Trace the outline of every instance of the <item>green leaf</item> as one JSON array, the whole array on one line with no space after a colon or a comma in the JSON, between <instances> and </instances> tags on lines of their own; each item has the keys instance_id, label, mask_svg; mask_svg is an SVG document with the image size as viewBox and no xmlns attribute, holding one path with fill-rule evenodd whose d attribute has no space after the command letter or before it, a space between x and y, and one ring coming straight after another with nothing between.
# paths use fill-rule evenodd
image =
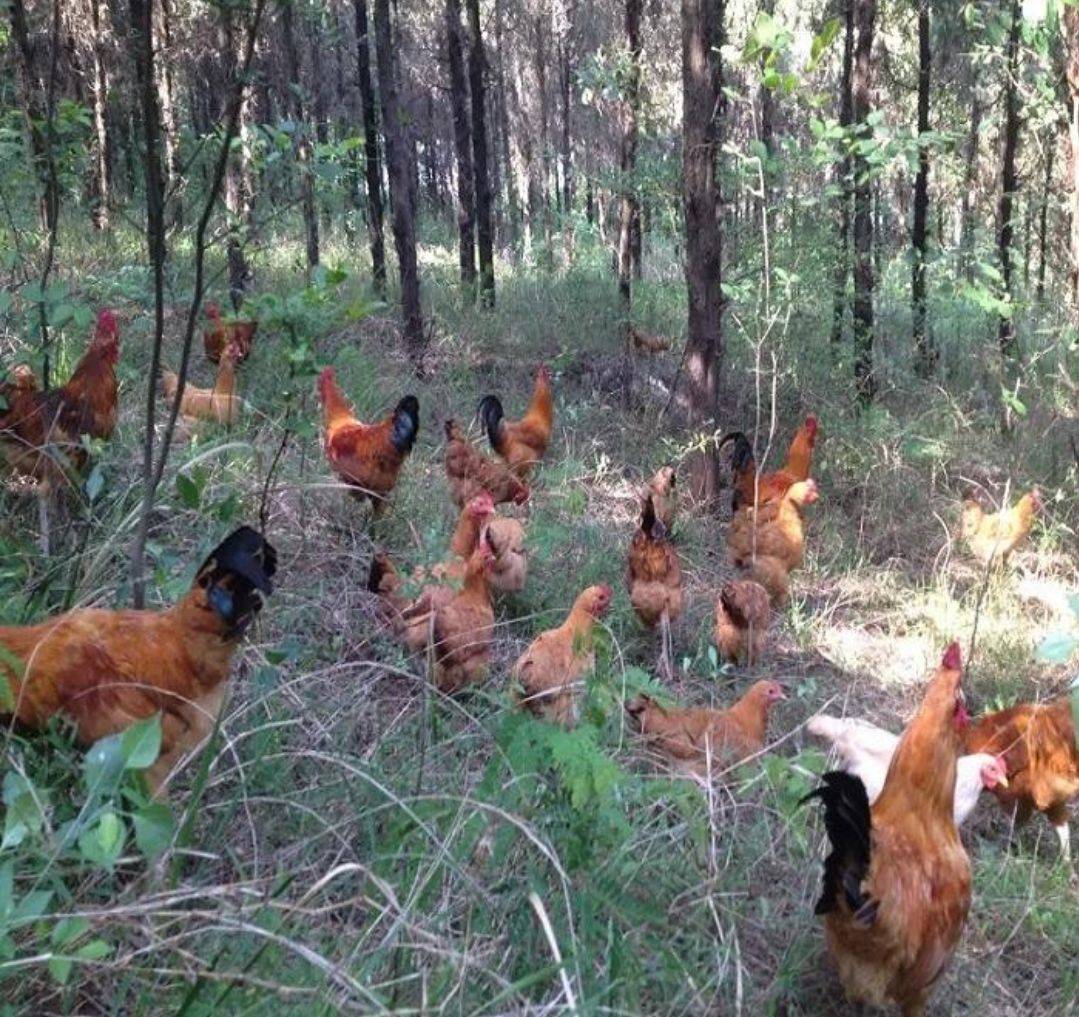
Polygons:
<instances>
[{"instance_id":1,"label":"green leaf","mask_svg":"<svg viewBox=\"0 0 1079 1017\"><path fill-rule=\"evenodd\" d=\"M52 930L51 942L58 947L66 947L73 944L77 940L90 928L89 920L80 916L75 916L61 919Z\"/></svg>"},{"instance_id":2,"label":"green leaf","mask_svg":"<svg viewBox=\"0 0 1079 1017\"><path fill-rule=\"evenodd\" d=\"M161 717L158 712L149 717L133 724L123 732L121 744L125 769L143 770L153 764L159 755L161 744Z\"/></svg>"},{"instance_id":3,"label":"green leaf","mask_svg":"<svg viewBox=\"0 0 1079 1017\"><path fill-rule=\"evenodd\" d=\"M154 802L135 812L132 817L134 826L136 844L140 851L150 859L155 858L168 848L174 835L175 821L171 810L168 805L160 802Z\"/></svg>"},{"instance_id":4,"label":"green leaf","mask_svg":"<svg viewBox=\"0 0 1079 1017\"><path fill-rule=\"evenodd\" d=\"M14 714L16 709L16 699L8 676L4 671L10 671L13 676L21 680L25 670L25 665L22 659L17 656L2 643L0 643L0 712Z\"/></svg>"},{"instance_id":5,"label":"green leaf","mask_svg":"<svg viewBox=\"0 0 1079 1017\"><path fill-rule=\"evenodd\" d=\"M66 957L60 956L52 956L48 962L48 969L54 980L60 985L65 985L69 977L73 964L72 960Z\"/></svg>"},{"instance_id":6,"label":"green leaf","mask_svg":"<svg viewBox=\"0 0 1079 1017\"><path fill-rule=\"evenodd\" d=\"M95 465L87 479L85 485L85 490L89 501L93 502L100 493L104 485L104 473L99 465Z\"/></svg>"},{"instance_id":7,"label":"green leaf","mask_svg":"<svg viewBox=\"0 0 1079 1017\"><path fill-rule=\"evenodd\" d=\"M106 810L100 816L95 824L82 832L78 841L80 852L88 861L111 870L122 851L126 837L126 830L119 816L111 810Z\"/></svg>"},{"instance_id":8,"label":"green leaf","mask_svg":"<svg viewBox=\"0 0 1079 1017\"><path fill-rule=\"evenodd\" d=\"M177 474L175 481L175 485L177 492L185 506L190 509L198 510L201 500L201 489L189 476L182 474Z\"/></svg>"},{"instance_id":9,"label":"green leaf","mask_svg":"<svg viewBox=\"0 0 1079 1017\"><path fill-rule=\"evenodd\" d=\"M1058 632L1047 635L1038 648L1036 654L1036 658L1039 662L1053 664L1066 664L1079 646L1079 636L1070 633Z\"/></svg>"},{"instance_id":10,"label":"green leaf","mask_svg":"<svg viewBox=\"0 0 1079 1017\"><path fill-rule=\"evenodd\" d=\"M814 38L811 45L810 59L806 68L811 71L815 70L819 63L821 58L831 45L837 36L842 26L841 18L836 17L828 20L820 32Z\"/></svg>"},{"instance_id":11,"label":"green leaf","mask_svg":"<svg viewBox=\"0 0 1079 1017\"><path fill-rule=\"evenodd\" d=\"M76 956L81 960L99 960L107 956L112 952L113 948L110 944L103 940L99 939L95 939L81 946L76 952Z\"/></svg>"},{"instance_id":12,"label":"green leaf","mask_svg":"<svg viewBox=\"0 0 1079 1017\"><path fill-rule=\"evenodd\" d=\"M23 776L14 771L10 771L4 775L3 798L6 807L3 837L0 843L0 851L20 845L28 834L36 833L43 827L44 819L33 785Z\"/></svg>"},{"instance_id":13,"label":"green leaf","mask_svg":"<svg viewBox=\"0 0 1079 1017\"><path fill-rule=\"evenodd\" d=\"M111 735L99 740L88 751L84 760L84 783L90 795L100 795L109 793L118 783L125 768L125 758L121 743L121 735Z\"/></svg>"},{"instance_id":14,"label":"green leaf","mask_svg":"<svg viewBox=\"0 0 1079 1017\"><path fill-rule=\"evenodd\" d=\"M11 913L11 924L26 924L39 918L44 914L53 895L52 891L45 891L31 891L20 901Z\"/></svg>"}]
</instances>

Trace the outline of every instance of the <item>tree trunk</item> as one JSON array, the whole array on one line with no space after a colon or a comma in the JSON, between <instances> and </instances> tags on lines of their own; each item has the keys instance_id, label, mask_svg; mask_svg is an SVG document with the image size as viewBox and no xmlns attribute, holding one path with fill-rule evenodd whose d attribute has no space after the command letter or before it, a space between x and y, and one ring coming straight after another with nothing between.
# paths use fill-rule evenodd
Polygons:
<instances>
[{"instance_id":1,"label":"tree trunk","mask_svg":"<svg viewBox=\"0 0 1079 1017\"><path fill-rule=\"evenodd\" d=\"M570 46L569 41L564 34L559 45L560 86L561 98L561 130L560 153L562 169L562 205L564 213L568 216L572 212L573 198L573 183L571 133L571 122L572 76L570 60Z\"/></svg>"},{"instance_id":2,"label":"tree trunk","mask_svg":"<svg viewBox=\"0 0 1079 1017\"><path fill-rule=\"evenodd\" d=\"M92 64L94 145L92 168L92 187L94 199L92 221L96 230L103 231L109 228L110 181L109 177L107 113L108 79L105 64L101 0L90 0L91 40L90 47Z\"/></svg>"},{"instance_id":3,"label":"tree trunk","mask_svg":"<svg viewBox=\"0 0 1079 1017\"><path fill-rule=\"evenodd\" d=\"M876 389L873 360L874 326L873 288L874 284L872 201L872 187L868 163L864 156L856 152L853 164L854 181L853 262L854 290L853 313L855 383L859 398L864 404L872 399ZM866 121L870 111L872 84L872 66L871 61L877 0L853 0L856 35L852 82L852 116L859 137L865 139L871 135L872 129Z\"/></svg>"},{"instance_id":4,"label":"tree trunk","mask_svg":"<svg viewBox=\"0 0 1079 1017\"><path fill-rule=\"evenodd\" d=\"M364 121L364 152L366 191L366 218L371 252L373 290L381 297L385 296L386 273L378 123L371 69L366 0L354 0L355 22L358 64L358 82Z\"/></svg>"},{"instance_id":5,"label":"tree trunk","mask_svg":"<svg viewBox=\"0 0 1079 1017\"><path fill-rule=\"evenodd\" d=\"M912 251L912 333L917 371L924 378L932 373L936 356L931 336L927 332L926 295L926 251L928 204L929 155L928 144L931 71L930 28L930 0L918 0L919 69L918 82L918 118L919 160L914 192Z\"/></svg>"},{"instance_id":6,"label":"tree trunk","mask_svg":"<svg viewBox=\"0 0 1079 1017\"><path fill-rule=\"evenodd\" d=\"M640 67L641 53L640 22L643 0L625 0L624 28L628 62L625 70L624 91L621 104L621 134L620 157L621 193L618 253L618 285L626 326L627 358L633 357L628 342L632 300L631 287L633 260L633 235L635 227L639 227L640 208L636 193L635 173L638 138L638 121L640 105Z\"/></svg>"},{"instance_id":7,"label":"tree trunk","mask_svg":"<svg viewBox=\"0 0 1079 1017\"><path fill-rule=\"evenodd\" d=\"M549 94L547 84L548 54L547 18L542 10L535 20L535 33L534 68L537 80L537 89L540 113L539 161L544 239L543 260L546 267L552 267L552 239L553 229L550 184L551 175Z\"/></svg>"},{"instance_id":8,"label":"tree trunk","mask_svg":"<svg viewBox=\"0 0 1079 1017\"><path fill-rule=\"evenodd\" d=\"M253 197L249 166L250 155L248 137L251 125L251 101L248 87L243 85L240 99L239 126L240 144L233 147L228 159L224 184L226 209L228 214L226 249L230 300L235 310L240 308L251 281L251 273L245 250L245 241L250 229ZM227 9L223 12L227 51L225 55L226 67L231 63L241 68L244 57L244 44L240 33L236 33L231 11Z\"/></svg>"},{"instance_id":9,"label":"tree trunk","mask_svg":"<svg viewBox=\"0 0 1079 1017\"><path fill-rule=\"evenodd\" d=\"M1050 131L1045 161L1045 173L1039 213L1038 243L1039 249L1036 296L1039 303L1044 302L1047 258L1047 224L1049 199L1053 186L1053 176L1057 143L1057 126L1055 123Z\"/></svg>"},{"instance_id":10,"label":"tree trunk","mask_svg":"<svg viewBox=\"0 0 1079 1017\"><path fill-rule=\"evenodd\" d=\"M506 234L503 243L513 247L517 242L519 218L519 200L511 154L510 124L505 76L502 34L502 12L503 0L495 0L494 8L495 18L496 76L497 103L503 172L506 189Z\"/></svg>"},{"instance_id":11,"label":"tree trunk","mask_svg":"<svg viewBox=\"0 0 1079 1017\"><path fill-rule=\"evenodd\" d=\"M466 0L469 43L469 81L471 101L473 154L481 303L490 309L495 304L495 287L493 257L493 233L490 183L488 174L485 93L485 59L478 0Z\"/></svg>"},{"instance_id":12,"label":"tree trunk","mask_svg":"<svg viewBox=\"0 0 1079 1017\"><path fill-rule=\"evenodd\" d=\"M831 340L834 345L842 341L844 320L847 303L847 285L850 272L851 180L852 162L844 139L844 155L836 165L835 175L839 193L837 199L837 236L836 263L833 285L833 308ZM839 125L846 130L851 126L853 113L852 78L854 35L853 0L844 0L844 47L840 96Z\"/></svg>"},{"instance_id":13,"label":"tree trunk","mask_svg":"<svg viewBox=\"0 0 1079 1017\"><path fill-rule=\"evenodd\" d=\"M474 221L474 178L468 88L463 55L461 33L460 0L445 0L444 10L446 29L446 40L457 171L457 216L459 240L459 259L461 283L467 300L474 303L476 276Z\"/></svg>"},{"instance_id":14,"label":"tree trunk","mask_svg":"<svg viewBox=\"0 0 1079 1017\"><path fill-rule=\"evenodd\" d=\"M1022 5L1020 0L1011 0L1011 23L1006 48L1007 79L1005 89L1004 148L1002 162L1002 187L999 205L998 255L1003 283L1003 295L1009 306L1009 313L1000 315L998 323L998 344L1003 357L1014 357L1017 351L1014 317L1012 248L1014 237L1013 208L1018 185L1016 167L1019 133L1019 97L1018 92L1019 46L1022 17Z\"/></svg>"},{"instance_id":15,"label":"tree trunk","mask_svg":"<svg viewBox=\"0 0 1079 1017\"><path fill-rule=\"evenodd\" d=\"M723 365L721 274L722 243L716 162L721 142L721 67L719 53L723 35L724 7L722 0L681 0L683 98L683 188L686 241L686 274L688 305L687 338L684 373L687 409L692 421L708 435L715 430L720 378ZM701 459L700 468L691 479L691 488L697 497L712 502L718 494L718 473L715 451L708 451Z\"/></svg>"},{"instance_id":16,"label":"tree trunk","mask_svg":"<svg viewBox=\"0 0 1079 1017\"><path fill-rule=\"evenodd\" d=\"M291 85L287 92L290 97L290 107L296 127L296 151L300 180L301 206L305 229L305 241L308 277L320 261L319 226L315 201L312 150L310 134L311 126L308 121L300 57L295 34L292 2L280 4L282 33L287 69Z\"/></svg>"},{"instance_id":17,"label":"tree trunk","mask_svg":"<svg viewBox=\"0 0 1079 1017\"><path fill-rule=\"evenodd\" d=\"M374 0L375 35L382 122L390 184L390 193L393 215L393 231L399 266L405 343L411 357L417 362L423 353L424 340L411 185L410 181L409 150L399 106L394 45L389 0Z\"/></svg>"},{"instance_id":18,"label":"tree trunk","mask_svg":"<svg viewBox=\"0 0 1079 1017\"><path fill-rule=\"evenodd\" d=\"M970 127L968 132L964 156L964 176L960 199L960 252L963 263L963 273L968 282L974 279L974 214L977 162L983 107L975 82L971 106Z\"/></svg>"},{"instance_id":19,"label":"tree trunk","mask_svg":"<svg viewBox=\"0 0 1079 1017\"><path fill-rule=\"evenodd\" d=\"M167 202L171 207L171 220L178 224L182 222L183 211L178 189L176 185L180 173L179 130L175 109L173 70L171 11L168 0L162 0L157 8L158 14L154 19L156 27L155 64L165 159L163 168Z\"/></svg>"},{"instance_id":20,"label":"tree trunk","mask_svg":"<svg viewBox=\"0 0 1079 1017\"><path fill-rule=\"evenodd\" d=\"M1079 6L1068 5L1063 8L1063 22L1067 51L1066 68L1070 105L1069 121L1071 205L1070 246L1070 272L1069 276L1071 309L1073 323L1079 321Z\"/></svg>"}]
</instances>

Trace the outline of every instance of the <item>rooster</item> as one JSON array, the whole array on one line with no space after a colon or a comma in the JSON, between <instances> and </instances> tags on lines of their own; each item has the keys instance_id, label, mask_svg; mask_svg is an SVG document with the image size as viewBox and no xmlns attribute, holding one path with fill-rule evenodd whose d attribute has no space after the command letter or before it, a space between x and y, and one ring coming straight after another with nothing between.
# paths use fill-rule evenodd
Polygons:
<instances>
[{"instance_id":1,"label":"rooster","mask_svg":"<svg viewBox=\"0 0 1079 1017\"><path fill-rule=\"evenodd\" d=\"M513 675L522 690L516 702L534 714L566 727L573 727L577 718L575 686L594 669L593 631L596 623L608 610L612 595L611 587L604 585L587 587L576 599L568 616L562 625L539 635L513 665Z\"/></svg>"},{"instance_id":2,"label":"rooster","mask_svg":"<svg viewBox=\"0 0 1079 1017\"><path fill-rule=\"evenodd\" d=\"M785 465L777 471L758 475L752 446L743 432L732 432L720 439L720 449L728 442L734 442L731 464L733 475L732 511L736 511L744 506L763 505L779 499L793 483L806 480L810 474L813 453L818 433L818 421L814 415L808 415L792 440Z\"/></svg>"},{"instance_id":3,"label":"rooster","mask_svg":"<svg viewBox=\"0 0 1079 1017\"><path fill-rule=\"evenodd\" d=\"M445 469L452 499L459 508L481 492L488 492L496 504L511 502L520 505L527 501L530 494L529 487L506 466L481 454L467 438L455 420L451 419L445 422L446 445L445 456Z\"/></svg>"},{"instance_id":4,"label":"rooster","mask_svg":"<svg viewBox=\"0 0 1079 1017\"><path fill-rule=\"evenodd\" d=\"M961 656L957 642L947 648L920 707L897 746L880 796L870 809L865 786L858 777L837 770L823 775L824 785L802 799L820 798L824 805L825 825L832 850L824 864L823 890L815 912L825 917L826 941L849 999L879 1006L896 1003L905 1017L922 1016L928 995L954 955L971 903L971 867L953 815L957 768L964 726L969 723L961 688Z\"/></svg>"},{"instance_id":5,"label":"rooster","mask_svg":"<svg viewBox=\"0 0 1079 1017\"><path fill-rule=\"evenodd\" d=\"M370 499L375 514L379 514L385 506L387 497L396 485L401 467L412 450L419 428L419 404L415 396L407 395L399 401L392 413L377 424L363 424L354 417L352 408L337 385L334 369L327 366L319 375L318 390L323 410L325 435L324 450L331 468L341 482L350 487L355 497Z\"/></svg>"},{"instance_id":6,"label":"rooster","mask_svg":"<svg viewBox=\"0 0 1079 1017\"><path fill-rule=\"evenodd\" d=\"M524 416L518 422L505 419L501 402L496 395L486 395L479 404L478 413L484 424L491 448L502 458L521 481L528 482L535 465L543 459L550 441L553 423L553 400L548 367L541 365L537 372L530 404Z\"/></svg>"},{"instance_id":7,"label":"rooster","mask_svg":"<svg viewBox=\"0 0 1079 1017\"><path fill-rule=\"evenodd\" d=\"M771 617L771 610L768 591L760 584L752 580L736 580L725 583L716 602L714 636L721 659L737 664L744 660L750 666L759 661L766 645Z\"/></svg>"},{"instance_id":8,"label":"rooster","mask_svg":"<svg viewBox=\"0 0 1079 1017\"><path fill-rule=\"evenodd\" d=\"M1003 754L1010 782L992 790L1003 808L1015 812L1017 824L1023 824L1034 810L1043 812L1053 825L1065 860L1070 860L1070 839L1068 821L1068 801L1079 797L1079 750L1071 702L1067 696L1045 704L1023 703L1001 711L983 716L967 730L965 743L967 751Z\"/></svg>"},{"instance_id":9,"label":"rooster","mask_svg":"<svg viewBox=\"0 0 1079 1017\"><path fill-rule=\"evenodd\" d=\"M238 350L236 364L243 363L250 354L258 323L254 320L237 320L226 322L221 318L220 311L216 302L211 301L206 304L205 310L212 326L203 332L204 348L207 358L214 363L218 363L221 355L229 343L236 343Z\"/></svg>"},{"instance_id":10,"label":"rooster","mask_svg":"<svg viewBox=\"0 0 1079 1017\"><path fill-rule=\"evenodd\" d=\"M233 340L224 348L219 359L217 376L212 390L201 388L185 383L180 398L179 412L186 424L192 424L200 420L210 420L230 426L235 424L244 402L235 392L235 370L240 354L239 345ZM169 402L174 402L180 386L180 378L174 371L162 370L161 375L163 391Z\"/></svg>"},{"instance_id":11,"label":"rooster","mask_svg":"<svg viewBox=\"0 0 1079 1017\"><path fill-rule=\"evenodd\" d=\"M899 737L866 721L855 718L840 718L822 714L811 717L806 726L809 732L831 743L842 770L861 779L871 806L880 795ZM958 759L954 807L954 816L957 827L962 826L976 806L982 791L1008 787L1007 769L1003 757L982 752L962 756Z\"/></svg>"},{"instance_id":12,"label":"rooster","mask_svg":"<svg viewBox=\"0 0 1079 1017\"><path fill-rule=\"evenodd\" d=\"M9 682L16 721L32 729L42 729L54 715L61 714L73 721L80 742L88 744L159 712L162 716L161 755L148 771L149 788L157 795L181 756L201 743L213 728L221 710L231 662L243 634L271 592L276 565L275 549L258 533L245 525L232 533L203 562L186 597L163 611L84 609L71 611L34 626L0 629L0 679Z\"/></svg>"},{"instance_id":13,"label":"rooster","mask_svg":"<svg viewBox=\"0 0 1079 1017\"><path fill-rule=\"evenodd\" d=\"M1037 487L1020 498L1014 506L988 515L977 502L969 499L962 504L961 534L975 558L983 565L989 565L991 561L1004 562L1016 548L1023 544L1029 537L1034 521L1043 508L1042 497Z\"/></svg>"}]
</instances>

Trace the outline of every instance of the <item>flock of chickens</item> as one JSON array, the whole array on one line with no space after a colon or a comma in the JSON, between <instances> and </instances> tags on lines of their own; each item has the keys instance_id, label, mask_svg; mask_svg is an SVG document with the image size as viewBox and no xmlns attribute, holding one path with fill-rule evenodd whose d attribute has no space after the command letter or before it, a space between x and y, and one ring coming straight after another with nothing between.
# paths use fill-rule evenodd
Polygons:
<instances>
[{"instance_id":1,"label":"flock of chickens","mask_svg":"<svg viewBox=\"0 0 1079 1017\"><path fill-rule=\"evenodd\" d=\"M1067 803L1079 794L1079 750L1069 702L1027 703L971 721L963 704L960 647L952 643L928 684L921 707L901 737L854 718L811 717L806 728L832 745L839 764L808 797L821 799L830 846L817 913L825 916L826 940L851 999L899 1005L905 1015L918 1014L959 941L971 900L971 869L958 830L986 788L1021 821L1037 809L1056 827L1064 857L1069 857ZM272 589L277 554L262 534L242 526L209 555L184 599L164 611L73 610L32 626L0 628L1 711L32 730L63 714L86 744L158 712L162 719L162 754L148 774L152 791L161 794L184 756L202 744L217 721L235 648ZM550 373L541 365L525 415L508 420L497 396L487 395L478 408L494 457L477 449L454 419L446 422L445 470L450 496L461 513L444 561L403 574L386 551L375 551L367 580L385 625L412 652L426 654L431 679L442 693L453 694L488 679L495 622L493 596L525 587L528 569L524 521L497 508L527 504L536 468L550 446L555 415ZM789 598L791 575L804 563L805 511L820 495L810 473L819 425L811 415L797 431L782 469L758 473L751 444L739 431L722 441L732 445L733 516L725 538L736 577L722 585L715 607L714 641L723 660L755 666L767 655L772 613ZM0 451L12 471L32 477L41 492L55 489L86 466L89 438L108 439L116 425L119 331L115 315L101 311L92 343L65 386L41 392L31 371L16 367L0 385ZM646 742L683 772L711 781L765 749L769 711L786 693L776 681L760 680L727 710L666 706L643 694L625 705ZM349 491L382 512L420 431L418 400L406 395L382 422L358 421L330 367L318 379L327 464ZM604 584L583 589L562 624L537 636L512 667L513 703L552 723L574 725L581 689L594 666L593 632L612 602L612 587ZM640 518L627 548L629 601L642 625L661 632L660 674L672 674L671 624L685 607L676 537L676 472L666 465L642 491ZM187 418L232 422L235 368L251 351L254 323L224 323L214 309L205 339L207 355L219 362L218 387L207 393L186 386L180 408ZM988 567L1002 560L1027 537L1042 503L1035 489L1009 509L989 514L973 501L963 504L961 532L973 554ZM166 373L162 383L175 398L179 381Z\"/></svg>"}]
</instances>

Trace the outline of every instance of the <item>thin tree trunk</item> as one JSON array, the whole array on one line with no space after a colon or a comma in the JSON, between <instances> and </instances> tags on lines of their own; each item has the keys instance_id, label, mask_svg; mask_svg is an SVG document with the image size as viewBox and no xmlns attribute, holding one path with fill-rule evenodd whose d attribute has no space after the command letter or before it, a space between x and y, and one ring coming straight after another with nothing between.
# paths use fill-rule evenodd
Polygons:
<instances>
[{"instance_id":1,"label":"thin tree trunk","mask_svg":"<svg viewBox=\"0 0 1079 1017\"><path fill-rule=\"evenodd\" d=\"M462 46L460 0L445 0L444 7L447 55L450 83L450 95L453 118L457 174L457 217L459 240L459 259L461 283L468 302L474 302L476 277L474 215L474 177L468 89Z\"/></svg>"},{"instance_id":2,"label":"thin tree trunk","mask_svg":"<svg viewBox=\"0 0 1079 1017\"><path fill-rule=\"evenodd\" d=\"M974 212L977 163L983 107L975 81L971 106L970 128L968 132L964 157L964 174L960 200L960 252L963 263L963 274L969 282L974 278Z\"/></svg>"},{"instance_id":3,"label":"thin tree trunk","mask_svg":"<svg viewBox=\"0 0 1079 1017\"><path fill-rule=\"evenodd\" d=\"M415 224L409 161L409 147L405 135L398 97L394 43L389 0L374 0L375 37L382 121L390 184L394 238L399 264L404 340L410 356L418 362L424 347L423 323L416 251Z\"/></svg>"},{"instance_id":4,"label":"thin tree trunk","mask_svg":"<svg viewBox=\"0 0 1079 1017\"><path fill-rule=\"evenodd\" d=\"M514 172L511 153L510 124L505 76L502 31L503 0L495 0L494 7L495 19L496 83L503 171L506 189L506 210L507 228L504 242L509 246L516 246L520 215L520 202Z\"/></svg>"},{"instance_id":5,"label":"thin tree trunk","mask_svg":"<svg viewBox=\"0 0 1079 1017\"><path fill-rule=\"evenodd\" d=\"M306 259L308 277L320 261L319 226L315 200L312 150L310 134L311 125L308 121L301 65L294 27L293 5L290 1L280 4L282 33L287 69L292 86L288 91L291 98L290 105L296 127L296 151L300 182L301 206L305 230Z\"/></svg>"},{"instance_id":6,"label":"thin tree trunk","mask_svg":"<svg viewBox=\"0 0 1079 1017\"><path fill-rule=\"evenodd\" d=\"M721 142L721 67L719 55L723 36L724 10L723 0L681 0L683 98L683 181L686 242L686 277L688 302L687 343L684 371L688 415L707 435L716 428L720 377L723 366L721 271L722 243L716 162ZM718 472L715 451L704 454L700 468L690 482L695 496L712 502L718 494Z\"/></svg>"},{"instance_id":7,"label":"thin tree trunk","mask_svg":"<svg viewBox=\"0 0 1079 1017\"><path fill-rule=\"evenodd\" d=\"M493 257L493 236L491 191L487 165L487 145L485 91L485 57L479 10L479 0L466 0L468 26L469 56L468 62L472 120L473 162L474 167L476 224L478 246L481 304L491 309L495 302L495 287Z\"/></svg>"},{"instance_id":8,"label":"thin tree trunk","mask_svg":"<svg viewBox=\"0 0 1079 1017\"><path fill-rule=\"evenodd\" d=\"M1011 0L1011 23L1006 48L1006 66L1004 144L1002 163L1002 189L999 204L998 256L1001 270L1004 297L1009 305L1009 313L999 315L998 325L998 344L1003 357L1014 357L1017 351L1014 319L1012 250L1014 237L1013 208L1018 186L1016 163L1019 138L1019 98L1018 94L1019 42L1022 18L1022 6L1020 0Z\"/></svg>"},{"instance_id":9,"label":"thin tree trunk","mask_svg":"<svg viewBox=\"0 0 1079 1017\"><path fill-rule=\"evenodd\" d=\"M628 344L629 326L631 322L633 252L632 248L634 227L639 227L640 208L636 193L635 173L638 138L638 120L640 104L640 70L641 50L640 26L642 0L625 0L624 27L627 56L621 111L620 173L621 181L620 224L618 250L618 286L626 325L627 359L633 356Z\"/></svg>"},{"instance_id":10,"label":"thin tree trunk","mask_svg":"<svg viewBox=\"0 0 1079 1017\"><path fill-rule=\"evenodd\" d=\"M911 297L912 301L912 334L917 372L923 377L928 377L932 372L936 357L931 336L927 332L926 295L926 253L928 202L929 159L928 140L931 73L930 24L930 0L918 0L919 64L918 87L918 113L919 167L915 183L913 216Z\"/></svg>"},{"instance_id":11,"label":"thin tree trunk","mask_svg":"<svg viewBox=\"0 0 1079 1017\"><path fill-rule=\"evenodd\" d=\"M837 235L836 264L833 283L833 308L831 340L834 345L842 341L844 320L847 303L847 286L850 273L851 182L852 162L844 141L844 155L836 165L835 174L839 193L837 199ZM844 47L840 97L839 125L846 130L851 126L853 113L852 79L854 36L853 0L844 0Z\"/></svg>"},{"instance_id":12,"label":"thin tree trunk","mask_svg":"<svg viewBox=\"0 0 1079 1017\"><path fill-rule=\"evenodd\" d=\"M874 397L876 387L873 362L874 328L873 290L874 286L872 187L867 159L856 151L853 166L854 179L853 264L854 288L853 312L855 381L859 399L867 403ZM871 136L872 129L866 121L871 109L872 77L871 59L877 0L854 0L854 16L856 32L852 85L852 115L861 139Z\"/></svg>"},{"instance_id":13,"label":"thin tree trunk","mask_svg":"<svg viewBox=\"0 0 1079 1017\"><path fill-rule=\"evenodd\" d=\"M552 264L552 237L553 227L550 188L551 167L550 150L550 118L547 79L548 58L547 54L548 44L546 11L542 9L535 21L535 38L534 67L537 79L537 89L540 113L540 132L539 157L544 239L543 260L548 269Z\"/></svg>"},{"instance_id":14,"label":"thin tree trunk","mask_svg":"<svg viewBox=\"0 0 1079 1017\"><path fill-rule=\"evenodd\" d=\"M251 117L249 88L241 83L240 109L238 124L240 144L231 151L228 159L224 186L226 210L228 215L228 230L226 238L226 251L230 299L234 309L239 310L251 281L251 273L244 246L245 237L250 229L253 197L250 185L248 132ZM227 50L226 59L234 62L235 67L242 67L244 44L242 38L234 30L232 13L226 9L224 13Z\"/></svg>"},{"instance_id":15,"label":"thin tree trunk","mask_svg":"<svg viewBox=\"0 0 1079 1017\"><path fill-rule=\"evenodd\" d=\"M165 158L163 164L163 172L167 206L171 204L171 214L176 223L181 223L183 211L176 182L180 172L179 133L175 109L172 63L174 58L172 52L171 12L168 0L161 0L154 19L156 27L155 66Z\"/></svg>"},{"instance_id":16,"label":"thin tree trunk","mask_svg":"<svg viewBox=\"0 0 1079 1017\"><path fill-rule=\"evenodd\" d=\"M1047 224L1049 199L1053 186L1053 177L1057 140L1057 126L1055 123L1050 131L1045 161L1045 172L1039 212L1039 222L1038 235L1039 257L1037 274L1036 295L1038 303L1044 302L1047 258Z\"/></svg>"},{"instance_id":17,"label":"thin tree trunk","mask_svg":"<svg viewBox=\"0 0 1079 1017\"><path fill-rule=\"evenodd\" d=\"M93 77L93 108L94 144L92 168L94 204L91 219L96 230L103 231L109 229L109 205L110 197L109 178L107 112L108 78L105 64L103 39L104 29L101 16L101 0L90 0L91 28L91 42L90 46Z\"/></svg>"},{"instance_id":18,"label":"thin tree trunk","mask_svg":"<svg viewBox=\"0 0 1079 1017\"><path fill-rule=\"evenodd\" d=\"M364 152L366 191L366 217L371 254L373 288L377 295L384 297L386 281L385 252L378 126L378 121L372 77L366 0L354 0L358 66L358 82L364 121Z\"/></svg>"},{"instance_id":19,"label":"thin tree trunk","mask_svg":"<svg viewBox=\"0 0 1079 1017\"><path fill-rule=\"evenodd\" d=\"M1071 193L1070 198L1070 265L1069 282L1072 322L1079 322L1079 6L1068 5L1063 8L1063 24L1067 50L1066 69L1070 103L1069 118L1070 170Z\"/></svg>"}]
</instances>

